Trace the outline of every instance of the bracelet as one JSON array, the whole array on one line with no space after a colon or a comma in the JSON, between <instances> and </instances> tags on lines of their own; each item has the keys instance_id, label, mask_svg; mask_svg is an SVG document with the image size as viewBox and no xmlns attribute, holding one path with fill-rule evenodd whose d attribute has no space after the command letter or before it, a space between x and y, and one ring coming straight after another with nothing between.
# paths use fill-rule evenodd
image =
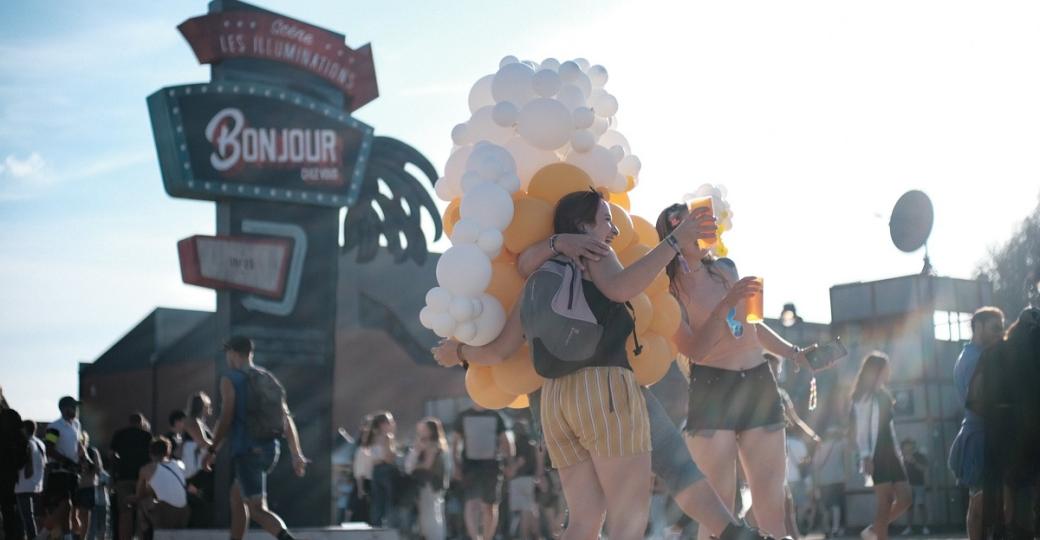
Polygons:
<instances>
[{"instance_id":1,"label":"bracelet","mask_svg":"<svg viewBox=\"0 0 1040 540\"><path fill-rule=\"evenodd\" d=\"M671 235L667 235L664 239L667 244L675 251L677 255L681 255L681 249L677 240Z\"/></svg>"},{"instance_id":2,"label":"bracelet","mask_svg":"<svg viewBox=\"0 0 1040 540\"><path fill-rule=\"evenodd\" d=\"M468 369L469 363L465 359L463 353L463 349L464 343L459 342L456 350L457 356L461 364L464 369Z\"/></svg>"},{"instance_id":3,"label":"bracelet","mask_svg":"<svg viewBox=\"0 0 1040 540\"><path fill-rule=\"evenodd\" d=\"M556 241L559 235L555 234L550 236L549 241L549 246L554 255L559 256L562 254L557 250L556 245Z\"/></svg>"}]
</instances>

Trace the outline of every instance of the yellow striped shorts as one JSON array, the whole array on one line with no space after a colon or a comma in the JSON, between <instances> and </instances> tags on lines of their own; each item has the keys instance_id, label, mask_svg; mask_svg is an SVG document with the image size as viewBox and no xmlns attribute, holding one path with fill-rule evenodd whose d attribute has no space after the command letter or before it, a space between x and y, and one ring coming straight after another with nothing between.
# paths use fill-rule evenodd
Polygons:
<instances>
[{"instance_id":1,"label":"yellow striped shorts","mask_svg":"<svg viewBox=\"0 0 1040 540\"><path fill-rule=\"evenodd\" d=\"M546 447L554 468L564 468L589 460L592 455L599 457L626 457L650 452L652 448L650 429L645 400L631 370L620 367L589 367L557 379L549 379L543 386L541 394L541 419Z\"/></svg>"}]
</instances>

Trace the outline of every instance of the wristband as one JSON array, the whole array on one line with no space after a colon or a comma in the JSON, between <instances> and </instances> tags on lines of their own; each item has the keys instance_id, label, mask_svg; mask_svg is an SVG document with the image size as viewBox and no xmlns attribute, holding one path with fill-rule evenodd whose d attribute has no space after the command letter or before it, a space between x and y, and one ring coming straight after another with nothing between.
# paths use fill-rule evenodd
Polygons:
<instances>
[{"instance_id":1,"label":"wristband","mask_svg":"<svg viewBox=\"0 0 1040 540\"><path fill-rule=\"evenodd\" d=\"M549 246L554 255L559 256L562 254L557 250L556 245L556 241L559 235L555 234L549 237Z\"/></svg>"},{"instance_id":2,"label":"wristband","mask_svg":"<svg viewBox=\"0 0 1040 540\"><path fill-rule=\"evenodd\" d=\"M665 237L665 241L676 253L676 257L677 257L684 272L685 273L690 273L690 268L682 252L677 240L670 234Z\"/></svg>"}]
</instances>

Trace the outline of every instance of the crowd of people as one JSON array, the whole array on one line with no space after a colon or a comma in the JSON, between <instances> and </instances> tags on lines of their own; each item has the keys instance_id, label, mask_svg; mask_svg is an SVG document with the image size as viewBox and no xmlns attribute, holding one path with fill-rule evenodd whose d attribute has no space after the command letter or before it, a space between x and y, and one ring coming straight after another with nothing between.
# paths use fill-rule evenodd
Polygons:
<instances>
[{"instance_id":1,"label":"crowd of people","mask_svg":"<svg viewBox=\"0 0 1040 540\"><path fill-rule=\"evenodd\" d=\"M225 441L229 443L234 481L228 495L231 507L231 539L242 540L250 518L280 540L293 539L282 520L266 508L266 476L276 463L281 439L287 440L296 473L302 477L307 461L300 448L299 439L280 384L269 372L252 365L253 343L246 337L233 337L224 345L229 368L221 380L222 413L212 430L212 403L207 393L199 391L190 397L185 409L170 412L167 430L153 429L147 418L138 411L129 415L127 425L114 433L107 448L97 448L79 421L79 401L67 395L57 402L61 417L40 429L34 422L25 419L0 396L0 460L3 470L1 496L4 539L150 539L156 529L207 528L213 526L215 456Z\"/></svg>"}]
</instances>

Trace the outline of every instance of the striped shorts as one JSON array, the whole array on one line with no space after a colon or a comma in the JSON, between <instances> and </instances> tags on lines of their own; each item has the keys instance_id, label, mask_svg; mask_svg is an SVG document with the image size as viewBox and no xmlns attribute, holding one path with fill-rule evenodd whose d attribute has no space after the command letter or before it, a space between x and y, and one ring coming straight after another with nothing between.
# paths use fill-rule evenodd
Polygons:
<instances>
[{"instance_id":1,"label":"striped shorts","mask_svg":"<svg viewBox=\"0 0 1040 540\"><path fill-rule=\"evenodd\" d=\"M645 400L631 370L620 367L589 367L557 379L548 379L541 390L541 420L545 442L553 466L561 469L589 460L591 456L604 457L628 457L650 452L652 448L650 428Z\"/></svg>"}]
</instances>

